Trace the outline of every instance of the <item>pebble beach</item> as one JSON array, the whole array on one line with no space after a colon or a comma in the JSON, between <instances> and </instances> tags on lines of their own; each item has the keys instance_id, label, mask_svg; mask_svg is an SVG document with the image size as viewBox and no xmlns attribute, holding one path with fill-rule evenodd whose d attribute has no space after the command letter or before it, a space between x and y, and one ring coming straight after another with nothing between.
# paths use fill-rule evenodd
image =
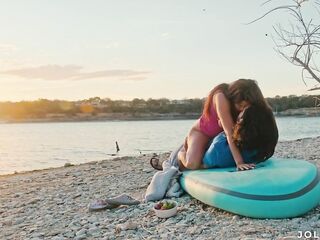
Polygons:
<instances>
[{"instance_id":1,"label":"pebble beach","mask_svg":"<svg viewBox=\"0 0 320 240\"><path fill-rule=\"evenodd\" d=\"M152 209L154 203L143 203L132 206L121 206L117 208L94 212L88 212L88 204L93 200L116 196L122 193L126 193L141 201L155 171L149 164L150 155L142 155L138 157L124 157L72 166L67 164L64 167L0 176L0 239L50 239L54 240L73 239L212 239L301 239L299 231L306 233L314 239L320 238L320 205L303 216L297 218L272 220L268 219L253 219L229 213L202 203L186 194L174 200L178 203L178 215L167 219L157 218ZM308 138L278 143L275 155L277 157L304 159L320 167L320 137L315 138ZM164 153L159 156L164 159L170 153Z\"/></svg>"}]
</instances>

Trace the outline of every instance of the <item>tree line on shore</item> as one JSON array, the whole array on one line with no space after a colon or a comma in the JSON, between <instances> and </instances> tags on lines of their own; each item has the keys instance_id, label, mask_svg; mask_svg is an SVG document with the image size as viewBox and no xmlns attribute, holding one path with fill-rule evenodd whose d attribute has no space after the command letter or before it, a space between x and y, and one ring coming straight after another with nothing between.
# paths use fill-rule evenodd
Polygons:
<instances>
[{"instance_id":1,"label":"tree line on shore","mask_svg":"<svg viewBox=\"0 0 320 240\"><path fill-rule=\"evenodd\" d=\"M41 99L34 101L6 102L0 102L0 118L5 119L16 119L39 118L49 118L59 115L68 117L80 115L89 115L93 116L101 114L124 113L134 114L153 113L167 114L172 113L184 114L193 113L201 113L204 99L195 98L193 99L173 100L165 99L167 98L155 99L151 98L147 100L136 98L130 101L120 100L112 100L108 98L103 98L96 97L79 101L75 101L53 100ZM280 112L288 109L307 108L318 106L320 108L320 95L303 95L301 96L292 95L288 96L277 96L273 98L266 98L273 109L274 112Z\"/></svg>"}]
</instances>

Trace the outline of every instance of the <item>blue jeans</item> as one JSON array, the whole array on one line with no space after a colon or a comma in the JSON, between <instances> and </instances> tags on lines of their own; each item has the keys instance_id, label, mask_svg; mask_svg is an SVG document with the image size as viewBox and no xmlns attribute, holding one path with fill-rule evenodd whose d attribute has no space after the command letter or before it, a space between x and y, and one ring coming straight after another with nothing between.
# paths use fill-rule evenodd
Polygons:
<instances>
[{"instance_id":1,"label":"blue jeans","mask_svg":"<svg viewBox=\"0 0 320 240\"><path fill-rule=\"evenodd\" d=\"M236 164L234 160L229 146L227 140L226 136L224 132L220 132L212 141L212 142L206 152L203 159L203 163L206 168L219 168L234 167L237 165ZM242 149L241 154L245 163L254 163L257 152L256 150L243 150Z\"/></svg>"}]
</instances>

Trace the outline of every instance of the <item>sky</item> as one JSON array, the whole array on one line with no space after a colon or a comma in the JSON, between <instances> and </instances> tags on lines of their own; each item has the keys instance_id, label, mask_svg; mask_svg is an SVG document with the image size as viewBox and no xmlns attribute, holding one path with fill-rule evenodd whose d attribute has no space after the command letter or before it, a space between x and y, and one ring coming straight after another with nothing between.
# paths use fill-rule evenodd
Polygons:
<instances>
[{"instance_id":1,"label":"sky","mask_svg":"<svg viewBox=\"0 0 320 240\"><path fill-rule=\"evenodd\" d=\"M271 15L253 24L245 24L260 16L274 5L260 6L263 1L251 0L242 1L192 0L163 0L159 1L141 0L67 0L30 0L26 1L14 0L6 1L0 0L0 101L36 100L40 98L53 99L76 100L95 97L130 100L134 98L163 98L176 99L205 97L214 86L223 82L231 82L240 78L256 79L265 97L309 94L307 90L315 85L315 81L308 80L306 87L301 78L301 69L281 58L274 50L274 44L271 37L273 33L272 26L278 22L287 22L288 16L284 13Z\"/></svg>"}]
</instances>

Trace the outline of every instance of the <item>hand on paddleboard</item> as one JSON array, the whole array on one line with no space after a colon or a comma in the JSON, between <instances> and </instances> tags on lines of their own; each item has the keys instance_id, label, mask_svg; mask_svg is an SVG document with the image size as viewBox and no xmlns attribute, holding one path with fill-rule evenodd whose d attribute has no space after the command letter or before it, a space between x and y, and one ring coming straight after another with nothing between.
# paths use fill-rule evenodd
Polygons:
<instances>
[{"instance_id":1,"label":"hand on paddleboard","mask_svg":"<svg viewBox=\"0 0 320 240\"><path fill-rule=\"evenodd\" d=\"M237 165L237 169L238 171L251 170L255 168L255 164L248 164L242 163L244 164L239 164Z\"/></svg>"}]
</instances>

